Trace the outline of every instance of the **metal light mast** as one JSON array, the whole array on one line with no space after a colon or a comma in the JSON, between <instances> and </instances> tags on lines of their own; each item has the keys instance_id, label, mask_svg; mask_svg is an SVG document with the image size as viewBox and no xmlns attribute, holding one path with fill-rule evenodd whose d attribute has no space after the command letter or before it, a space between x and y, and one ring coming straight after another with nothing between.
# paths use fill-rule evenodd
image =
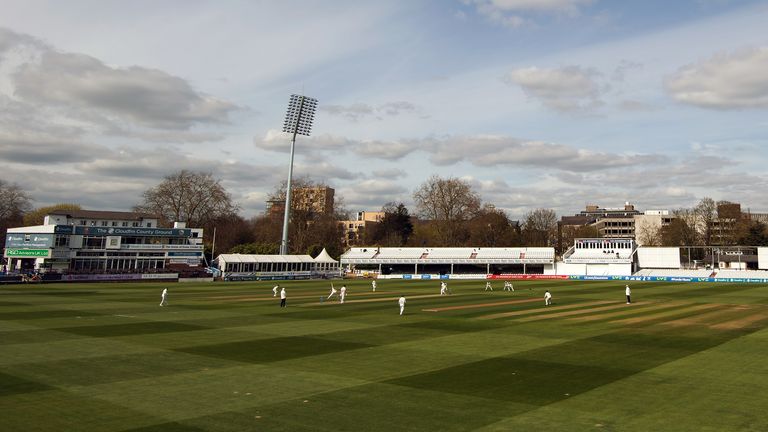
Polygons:
<instances>
[{"instance_id":1,"label":"metal light mast","mask_svg":"<svg viewBox=\"0 0 768 432\"><path fill-rule=\"evenodd\" d=\"M286 190L285 204L282 237L280 248L280 255L288 255L288 227L290 215L291 203L291 187L295 145L297 133L309 137L317 104L317 100L306 96L293 94L290 99L284 123L283 132L289 133L293 133L290 152L290 160Z\"/></svg>"}]
</instances>

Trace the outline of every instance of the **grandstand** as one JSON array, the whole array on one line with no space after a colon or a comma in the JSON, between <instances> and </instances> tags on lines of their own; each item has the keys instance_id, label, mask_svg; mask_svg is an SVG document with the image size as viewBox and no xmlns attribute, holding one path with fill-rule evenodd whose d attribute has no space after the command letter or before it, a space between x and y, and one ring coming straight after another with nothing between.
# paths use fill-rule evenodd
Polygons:
<instances>
[{"instance_id":1,"label":"grandstand","mask_svg":"<svg viewBox=\"0 0 768 432\"><path fill-rule=\"evenodd\" d=\"M636 250L636 246L633 240L627 239L597 238L599 239L576 239L573 245L564 253L562 262L557 262L557 274L573 276L627 276L632 274L634 257Z\"/></svg>"},{"instance_id":2,"label":"grandstand","mask_svg":"<svg viewBox=\"0 0 768 432\"><path fill-rule=\"evenodd\" d=\"M361 273L365 271L371 271L380 275L395 274L432 274L443 275L474 274L478 275L495 274L554 274L554 264L555 254L553 248L528 248L524 247L508 248L391 248L362 247L350 249L341 256L340 261L349 273Z\"/></svg>"},{"instance_id":3,"label":"grandstand","mask_svg":"<svg viewBox=\"0 0 768 432\"><path fill-rule=\"evenodd\" d=\"M715 280L746 279L768 279L768 271L768 248L731 246L723 247L638 247L632 239L601 238L597 239L577 239L564 255L562 260L556 262L554 248L538 247L512 247L472 248L462 247L430 248L409 247L403 248L369 247L351 248L339 258L347 274L388 277L437 277L463 278L510 277L535 275L579 277L614 277L691 278Z\"/></svg>"}]
</instances>

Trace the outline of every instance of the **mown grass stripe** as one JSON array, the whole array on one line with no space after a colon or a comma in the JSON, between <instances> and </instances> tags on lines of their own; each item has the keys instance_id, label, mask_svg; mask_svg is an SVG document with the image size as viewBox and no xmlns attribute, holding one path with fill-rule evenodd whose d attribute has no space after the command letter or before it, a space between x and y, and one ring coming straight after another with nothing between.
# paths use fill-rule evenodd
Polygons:
<instances>
[{"instance_id":1,"label":"mown grass stripe","mask_svg":"<svg viewBox=\"0 0 768 432\"><path fill-rule=\"evenodd\" d=\"M590 316L568 318L569 321L574 321L585 322L605 320L622 316L642 314L652 311L659 311L679 307L683 305L688 305L691 303L675 302L661 304L657 303L648 304L620 311Z\"/></svg>"},{"instance_id":2,"label":"mown grass stripe","mask_svg":"<svg viewBox=\"0 0 768 432\"><path fill-rule=\"evenodd\" d=\"M536 302L540 302L541 300L537 298L533 299L522 299L489 303L470 304L466 304L453 306L449 306L437 308L426 309L422 309L422 311L431 312L437 312L455 310L461 310L481 308L485 308L501 306L505 305L518 304L522 304Z\"/></svg>"},{"instance_id":3,"label":"mown grass stripe","mask_svg":"<svg viewBox=\"0 0 768 432\"><path fill-rule=\"evenodd\" d=\"M580 308L587 306L602 305L602 304L617 303L614 301L595 301L593 302L587 302L567 305L530 309L485 315L475 318L481 320L486 320L510 317L534 314L544 311L563 310L568 310ZM538 301L542 301L541 299L537 299Z\"/></svg>"},{"instance_id":4,"label":"mown grass stripe","mask_svg":"<svg viewBox=\"0 0 768 432\"><path fill-rule=\"evenodd\" d=\"M663 325L677 326L704 325L711 325L721 321L717 318L731 317L735 314L742 314L745 310L749 310L745 307L735 307L727 305L723 305L723 309L719 310L705 312L695 315L663 322Z\"/></svg>"},{"instance_id":5,"label":"mown grass stripe","mask_svg":"<svg viewBox=\"0 0 768 432\"><path fill-rule=\"evenodd\" d=\"M669 311L661 312L643 316L618 320L610 321L610 323L619 324L632 324L643 323L663 319L671 316L682 315L688 313L711 309L722 306L718 304L700 304Z\"/></svg>"},{"instance_id":6,"label":"mown grass stripe","mask_svg":"<svg viewBox=\"0 0 768 432\"><path fill-rule=\"evenodd\" d=\"M583 309L578 310L546 314L522 318L517 321L526 322L571 316L576 315L589 314L609 310L614 310L620 308L631 308L633 305L619 304ZM639 302L635 305L643 305L650 302Z\"/></svg>"},{"instance_id":7,"label":"mown grass stripe","mask_svg":"<svg viewBox=\"0 0 768 432\"><path fill-rule=\"evenodd\" d=\"M734 320L722 322L714 325L709 326L709 328L720 330L734 330L746 328L763 321L768 320L768 314L764 311L759 313L751 315Z\"/></svg>"}]
</instances>

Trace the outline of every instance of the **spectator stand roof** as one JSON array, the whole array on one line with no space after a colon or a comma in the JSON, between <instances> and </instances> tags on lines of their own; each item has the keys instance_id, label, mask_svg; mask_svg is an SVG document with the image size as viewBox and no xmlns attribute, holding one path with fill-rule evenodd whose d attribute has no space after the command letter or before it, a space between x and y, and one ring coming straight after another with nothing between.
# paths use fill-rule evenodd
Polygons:
<instances>
[{"instance_id":1,"label":"spectator stand roof","mask_svg":"<svg viewBox=\"0 0 768 432\"><path fill-rule=\"evenodd\" d=\"M553 247L472 248L470 247L460 248L396 248L358 247L346 251L340 258L342 265L353 264L445 264L449 263L462 264L549 264L554 262L555 255Z\"/></svg>"}]
</instances>

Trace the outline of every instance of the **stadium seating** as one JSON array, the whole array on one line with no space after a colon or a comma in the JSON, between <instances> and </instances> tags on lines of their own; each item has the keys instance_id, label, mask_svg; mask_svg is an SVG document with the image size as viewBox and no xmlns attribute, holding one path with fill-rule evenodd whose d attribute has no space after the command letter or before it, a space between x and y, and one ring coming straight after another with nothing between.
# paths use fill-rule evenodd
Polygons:
<instances>
[{"instance_id":1,"label":"stadium seating","mask_svg":"<svg viewBox=\"0 0 768 432\"><path fill-rule=\"evenodd\" d=\"M373 257L378 252L378 248L352 248L344 253L343 256L344 258L355 259L369 259Z\"/></svg>"},{"instance_id":2,"label":"stadium seating","mask_svg":"<svg viewBox=\"0 0 768 432\"><path fill-rule=\"evenodd\" d=\"M426 258L431 259L469 259L475 250L471 248L430 248L426 250Z\"/></svg>"},{"instance_id":3,"label":"stadium seating","mask_svg":"<svg viewBox=\"0 0 768 432\"><path fill-rule=\"evenodd\" d=\"M375 258L382 259L416 259L421 258L424 253L426 252L426 248L380 248L378 254Z\"/></svg>"},{"instance_id":4,"label":"stadium seating","mask_svg":"<svg viewBox=\"0 0 768 432\"><path fill-rule=\"evenodd\" d=\"M542 260L540 259L553 260L554 258L554 248L525 248L524 253L524 258L529 259L535 259Z\"/></svg>"},{"instance_id":5,"label":"stadium seating","mask_svg":"<svg viewBox=\"0 0 768 432\"><path fill-rule=\"evenodd\" d=\"M717 271L715 278L745 278L764 279L768 279L768 271L762 270L732 270L725 269Z\"/></svg>"},{"instance_id":6,"label":"stadium seating","mask_svg":"<svg viewBox=\"0 0 768 432\"><path fill-rule=\"evenodd\" d=\"M476 256L477 259L485 259L504 258L519 259L521 254L526 248L478 248Z\"/></svg>"},{"instance_id":7,"label":"stadium seating","mask_svg":"<svg viewBox=\"0 0 768 432\"><path fill-rule=\"evenodd\" d=\"M627 249L605 250L593 249L584 249L576 248L570 256L566 257L569 259L598 259L603 260L630 259L633 250Z\"/></svg>"},{"instance_id":8,"label":"stadium seating","mask_svg":"<svg viewBox=\"0 0 768 432\"><path fill-rule=\"evenodd\" d=\"M644 276L667 277L684 277L707 278L711 276L713 270L703 269L696 270L690 269L643 269L633 274L633 276Z\"/></svg>"}]
</instances>

